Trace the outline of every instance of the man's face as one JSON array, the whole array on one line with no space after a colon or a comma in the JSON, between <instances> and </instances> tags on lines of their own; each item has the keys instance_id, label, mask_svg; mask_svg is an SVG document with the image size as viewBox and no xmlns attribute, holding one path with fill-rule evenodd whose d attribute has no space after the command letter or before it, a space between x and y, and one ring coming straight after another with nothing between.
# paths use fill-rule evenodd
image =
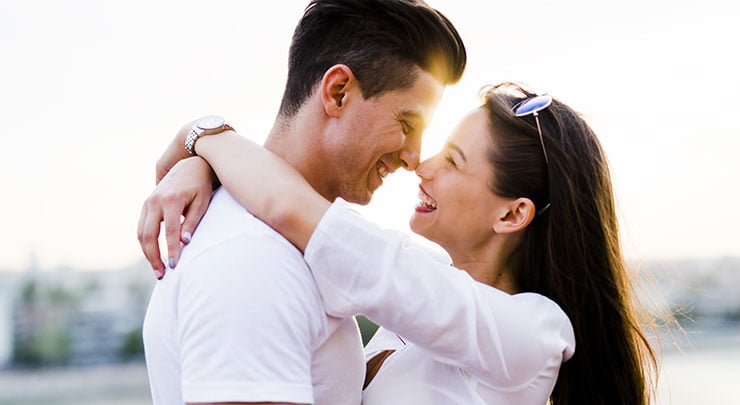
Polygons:
<instances>
[{"instance_id":1,"label":"man's face","mask_svg":"<svg viewBox=\"0 0 740 405\"><path fill-rule=\"evenodd\" d=\"M333 193L348 201L360 204L369 203L373 193L383 182L383 178L400 167L414 171L419 162L422 134L429 122L445 87L429 73L419 70L416 81L413 86L407 89L388 92L379 97L366 100L355 96L347 105L347 111L339 122L331 146L333 161L326 164L335 180L332 185Z\"/></svg>"}]
</instances>

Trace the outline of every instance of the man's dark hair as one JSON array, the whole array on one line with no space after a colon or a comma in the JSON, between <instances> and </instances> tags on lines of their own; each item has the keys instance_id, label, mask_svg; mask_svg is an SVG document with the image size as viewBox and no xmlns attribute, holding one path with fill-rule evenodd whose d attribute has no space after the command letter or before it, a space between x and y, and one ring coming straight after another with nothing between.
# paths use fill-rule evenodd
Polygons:
<instances>
[{"instance_id":1,"label":"man's dark hair","mask_svg":"<svg viewBox=\"0 0 740 405\"><path fill-rule=\"evenodd\" d=\"M466 64L466 51L458 32L446 17L420 0L312 0L308 6L294 33L290 49L288 78L279 113L288 117L294 115L310 95L327 70L335 64L346 64L358 80L364 97L369 98L381 95L387 91L404 89L412 86L416 79L414 67L418 67L431 74L445 85L456 83L460 79Z\"/></svg>"}]
</instances>

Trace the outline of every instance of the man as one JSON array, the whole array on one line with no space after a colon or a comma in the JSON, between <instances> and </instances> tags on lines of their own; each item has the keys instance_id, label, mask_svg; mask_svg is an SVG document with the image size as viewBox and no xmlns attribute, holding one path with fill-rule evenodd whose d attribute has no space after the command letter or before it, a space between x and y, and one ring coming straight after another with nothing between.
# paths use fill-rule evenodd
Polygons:
<instances>
[{"instance_id":1,"label":"man","mask_svg":"<svg viewBox=\"0 0 740 405\"><path fill-rule=\"evenodd\" d=\"M332 318L325 313L320 296L299 251L277 233L252 216L223 189L217 190L191 241L187 239L195 226L186 216L182 229L187 246L179 256L179 241L168 241L171 268L177 263L178 271L168 273L155 287L144 324L144 342L154 404L201 403L278 403L359 404L364 372L361 338L355 320ZM419 0L315 0L310 3L295 31L290 49L288 78L279 113L264 146L296 168L315 189L330 201L339 198L366 205L387 174L401 167L413 171L419 162L421 135L435 109L445 85L455 83L462 74L466 60L465 49L454 26L442 15ZM144 251L160 279L165 274L157 243L160 222L171 214L162 210L161 201L176 198L160 188L145 202L138 234ZM163 173L185 154L183 145L176 141L160 162L158 172ZM207 124L194 127L195 134L210 137ZM229 130L228 126L217 124L218 130ZM189 146L198 139L193 135Z\"/></svg>"}]
</instances>

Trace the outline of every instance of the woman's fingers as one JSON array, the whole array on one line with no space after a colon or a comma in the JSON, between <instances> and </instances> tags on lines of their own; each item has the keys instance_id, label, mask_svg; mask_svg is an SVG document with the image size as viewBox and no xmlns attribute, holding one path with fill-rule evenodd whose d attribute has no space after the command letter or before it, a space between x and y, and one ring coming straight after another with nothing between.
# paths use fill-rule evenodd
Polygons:
<instances>
[{"instance_id":1,"label":"woman's fingers","mask_svg":"<svg viewBox=\"0 0 740 405\"><path fill-rule=\"evenodd\" d=\"M160 279L165 275L165 266L161 259L158 240L162 218L161 210L152 202L151 197L144 202L137 231L137 234L141 249L145 257L150 264L157 278Z\"/></svg>"},{"instance_id":2,"label":"woman's fingers","mask_svg":"<svg viewBox=\"0 0 740 405\"><path fill-rule=\"evenodd\" d=\"M176 196L166 201L163 207L164 226L168 257L168 265L170 269L174 269L179 259L181 247L180 239L181 229L181 221L182 215L186 208L186 204L181 197Z\"/></svg>"}]
</instances>

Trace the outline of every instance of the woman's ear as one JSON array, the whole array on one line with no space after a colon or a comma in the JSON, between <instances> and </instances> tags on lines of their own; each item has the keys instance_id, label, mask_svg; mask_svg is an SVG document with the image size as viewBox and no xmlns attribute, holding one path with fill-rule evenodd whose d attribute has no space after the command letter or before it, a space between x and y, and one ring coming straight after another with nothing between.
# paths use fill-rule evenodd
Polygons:
<instances>
[{"instance_id":1,"label":"woman's ear","mask_svg":"<svg viewBox=\"0 0 740 405\"><path fill-rule=\"evenodd\" d=\"M338 117L342 112L347 102L348 92L352 86L356 84L356 79L349 67L343 64L337 64L328 69L324 75L321 82L320 88L322 101L326 114L332 117Z\"/></svg>"},{"instance_id":2,"label":"woman's ear","mask_svg":"<svg viewBox=\"0 0 740 405\"><path fill-rule=\"evenodd\" d=\"M512 199L506 206L507 208L502 215L497 218L493 226L494 231L501 234L518 232L523 230L531 223L535 216L535 205L529 198L518 198L516 199Z\"/></svg>"}]
</instances>

